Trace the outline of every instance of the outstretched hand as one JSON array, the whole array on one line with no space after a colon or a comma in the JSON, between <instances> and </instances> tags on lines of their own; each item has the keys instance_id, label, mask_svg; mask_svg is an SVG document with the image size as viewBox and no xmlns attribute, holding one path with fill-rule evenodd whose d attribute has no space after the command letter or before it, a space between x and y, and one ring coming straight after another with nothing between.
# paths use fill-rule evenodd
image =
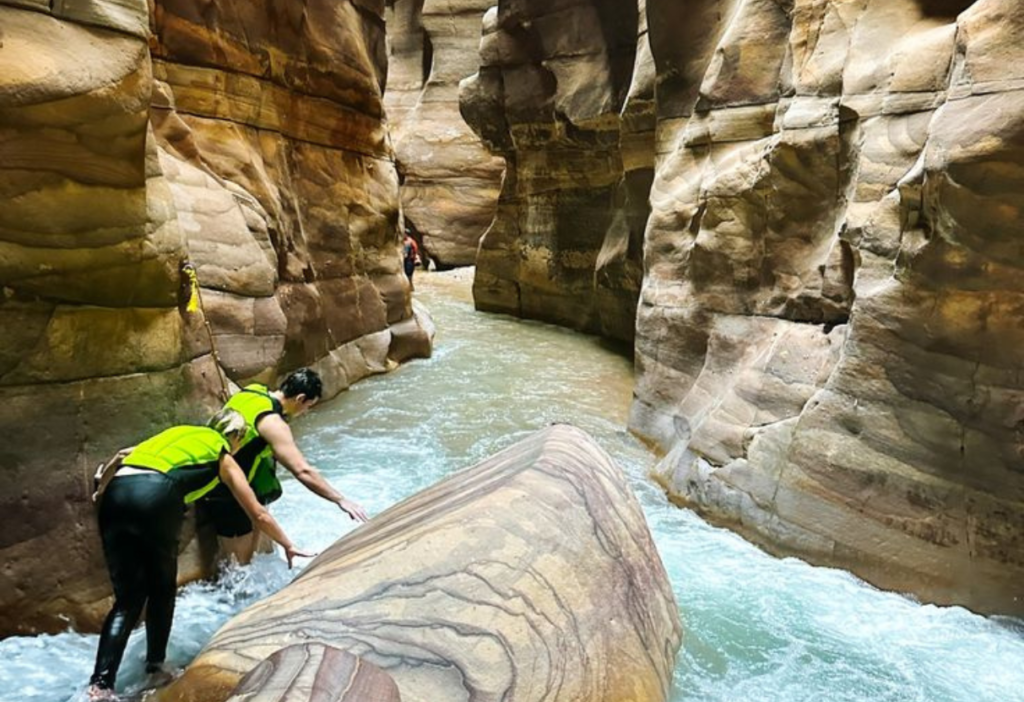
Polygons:
<instances>
[{"instance_id":1,"label":"outstretched hand","mask_svg":"<svg viewBox=\"0 0 1024 702\"><path fill-rule=\"evenodd\" d=\"M368 515L362 506L345 498L341 498L337 503L340 509L347 513L352 519L361 522L365 522L369 520L369 516Z\"/></svg>"},{"instance_id":2,"label":"outstretched hand","mask_svg":"<svg viewBox=\"0 0 1024 702\"><path fill-rule=\"evenodd\" d=\"M294 560L296 557L311 558L316 557L317 553L302 551L293 546L285 548L285 553L289 569L293 569Z\"/></svg>"}]
</instances>

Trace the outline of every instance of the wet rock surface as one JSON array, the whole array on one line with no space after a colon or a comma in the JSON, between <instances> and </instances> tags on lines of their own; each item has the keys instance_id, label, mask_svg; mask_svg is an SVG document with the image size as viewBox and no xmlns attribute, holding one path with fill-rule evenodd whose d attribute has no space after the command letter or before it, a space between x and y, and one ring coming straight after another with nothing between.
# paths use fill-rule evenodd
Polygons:
<instances>
[{"instance_id":1,"label":"wet rock surface","mask_svg":"<svg viewBox=\"0 0 1024 702\"><path fill-rule=\"evenodd\" d=\"M564 425L545 429L472 468L460 472L398 504L328 549L285 589L243 612L221 629L180 680L161 693L160 702L212 702L226 699L239 679L275 651L297 643L333 646L386 670L397 685L403 701L476 699L535 700L667 700L681 634L678 609L640 507L619 468L583 431Z\"/></svg>"},{"instance_id":2,"label":"wet rock surface","mask_svg":"<svg viewBox=\"0 0 1024 702\"><path fill-rule=\"evenodd\" d=\"M232 381L274 380L290 368L312 364L324 373L329 395L388 365L393 326L413 318L398 252L398 178L383 122L382 87L385 65L383 2L213 3L91 0L71 3L0 2L0 327L0 424L15 440L0 461L7 488L0 499L5 528L0 544L0 632L91 628L104 612L108 591L89 495L92 470L111 452L172 424L204 421L223 389L213 351ZM206 314L187 312L188 280L181 267L187 260L196 265ZM403 340L402 356L429 353L429 340L420 339L411 351ZM183 578L199 575L199 558L182 561Z\"/></svg>"},{"instance_id":3,"label":"wet rock surface","mask_svg":"<svg viewBox=\"0 0 1024 702\"><path fill-rule=\"evenodd\" d=\"M1024 482L1020 432L1024 386L1020 381L1024 258L1018 239L1024 157L1024 93L1019 58L1024 26L1014 2L902 0L756 2L646 0L632 17L620 4L591 0L548 4L506 0L488 18L479 74L463 94L463 108L474 127L510 164L496 222L483 242L475 291L478 306L593 330L614 337L635 309L637 384L630 427L668 453L657 471L672 497L772 550L852 570L876 584L988 612L1022 612L1017 586L1024 571ZM629 291L643 271L639 305L620 308L618 325L605 321L609 293ZM643 227L643 268L634 265L634 232ZM649 192L650 210L630 208Z\"/></svg>"},{"instance_id":4,"label":"wet rock surface","mask_svg":"<svg viewBox=\"0 0 1024 702\"><path fill-rule=\"evenodd\" d=\"M387 673L357 657L334 648L312 644L289 646L273 654L244 677L227 702L246 702L254 700L266 702L400 702L397 686Z\"/></svg>"}]
</instances>

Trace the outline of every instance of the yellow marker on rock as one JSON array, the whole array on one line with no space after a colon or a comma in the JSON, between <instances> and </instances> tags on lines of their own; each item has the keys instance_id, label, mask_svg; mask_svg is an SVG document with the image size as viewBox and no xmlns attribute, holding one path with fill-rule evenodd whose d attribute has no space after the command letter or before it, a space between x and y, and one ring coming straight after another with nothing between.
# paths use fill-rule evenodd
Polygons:
<instances>
[{"instance_id":1,"label":"yellow marker on rock","mask_svg":"<svg viewBox=\"0 0 1024 702\"><path fill-rule=\"evenodd\" d=\"M190 290L189 299L185 310L190 313L194 313L198 311L200 302L199 293L199 285L197 273L193 264L187 264L183 269L189 278L190 286Z\"/></svg>"}]
</instances>

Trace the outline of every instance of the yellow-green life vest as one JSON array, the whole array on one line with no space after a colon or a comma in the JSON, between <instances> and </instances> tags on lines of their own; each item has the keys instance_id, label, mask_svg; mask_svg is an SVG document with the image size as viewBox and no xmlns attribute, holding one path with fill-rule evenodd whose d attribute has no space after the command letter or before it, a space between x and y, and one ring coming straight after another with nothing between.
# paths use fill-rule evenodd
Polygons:
<instances>
[{"instance_id":1,"label":"yellow-green life vest","mask_svg":"<svg viewBox=\"0 0 1024 702\"><path fill-rule=\"evenodd\" d=\"M255 494L261 503L266 504L280 497L282 490L276 475L276 463L271 446L259 434L256 428L258 421L268 414L284 415L281 403L271 395L266 385L252 384L232 396L225 405L225 409L232 409L242 414L249 426L240 448L233 457L246 474Z\"/></svg>"},{"instance_id":2,"label":"yellow-green life vest","mask_svg":"<svg viewBox=\"0 0 1024 702\"><path fill-rule=\"evenodd\" d=\"M193 426L176 426L138 444L123 461L124 466L148 469L164 473L179 483L185 495L184 503L191 503L204 496L219 484L219 466L221 454L231 451L229 443L218 431L207 427Z\"/></svg>"}]
</instances>

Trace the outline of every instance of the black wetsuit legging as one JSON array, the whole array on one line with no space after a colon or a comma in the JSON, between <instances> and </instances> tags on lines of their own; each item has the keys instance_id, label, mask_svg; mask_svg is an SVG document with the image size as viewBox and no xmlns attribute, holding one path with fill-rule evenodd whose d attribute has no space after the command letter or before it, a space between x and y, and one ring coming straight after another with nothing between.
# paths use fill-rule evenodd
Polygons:
<instances>
[{"instance_id":1,"label":"black wetsuit legging","mask_svg":"<svg viewBox=\"0 0 1024 702\"><path fill-rule=\"evenodd\" d=\"M111 690L130 634L146 605L147 664L154 665L164 661L173 615L176 591L178 545L184 516L183 494L176 482L162 473L118 476L111 481L103 496L99 512L99 522L104 552L115 597L114 606L104 622L91 684Z\"/></svg>"}]
</instances>

